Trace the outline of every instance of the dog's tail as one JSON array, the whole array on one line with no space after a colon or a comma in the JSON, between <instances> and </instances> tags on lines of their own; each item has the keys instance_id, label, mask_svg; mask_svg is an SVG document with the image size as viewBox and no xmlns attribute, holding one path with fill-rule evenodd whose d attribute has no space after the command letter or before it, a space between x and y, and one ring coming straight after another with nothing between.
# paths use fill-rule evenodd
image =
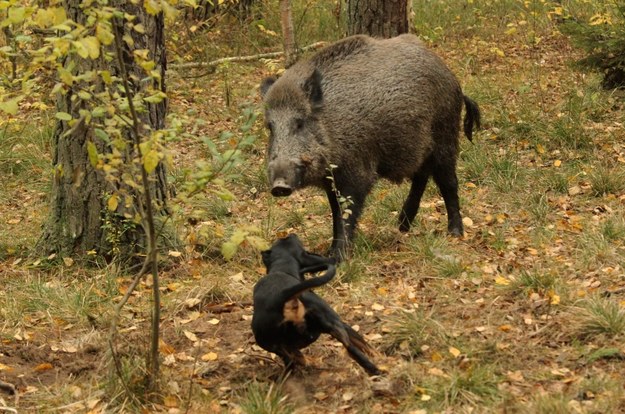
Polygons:
<instances>
[{"instance_id":1,"label":"dog's tail","mask_svg":"<svg viewBox=\"0 0 625 414\"><path fill-rule=\"evenodd\" d=\"M279 296L278 302L282 304L296 296L300 295L303 292L327 283L332 279L333 279L336 273L336 266L332 264L329 264L318 270L328 269L322 276L308 279L296 285L286 288Z\"/></svg>"},{"instance_id":2,"label":"dog's tail","mask_svg":"<svg viewBox=\"0 0 625 414\"><path fill-rule=\"evenodd\" d=\"M333 326L329 333L343 344L351 358L353 359L366 370L369 375L380 375L382 372L367 356L374 356L374 350L368 345L363 337L347 324L340 321L336 321L340 323Z\"/></svg>"}]
</instances>

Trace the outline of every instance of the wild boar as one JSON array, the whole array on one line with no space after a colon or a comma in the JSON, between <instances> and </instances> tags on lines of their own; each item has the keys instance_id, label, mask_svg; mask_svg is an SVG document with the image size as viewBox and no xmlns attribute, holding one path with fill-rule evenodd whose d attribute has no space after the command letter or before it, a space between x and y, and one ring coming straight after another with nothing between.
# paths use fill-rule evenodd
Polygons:
<instances>
[{"instance_id":1,"label":"wild boar","mask_svg":"<svg viewBox=\"0 0 625 414\"><path fill-rule=\"evenodd\" d=\"M377 179L382 177L398 184L407 178L413 182L399 216L399 227L402 232L408 231L417 211L429 177L433 176L444 200L448 216L448 232L455 236L463 236L463 226L459 206L456 165L462 107L466 107L463 132L471 141L473 128L479 128L480 112L476 103L464 95L457 79L441 59L431 51L414 35L403 35L389 39L375 39L361 34L338 41L290 67L280 78L270 77L263 80L260 87L265 109L264 119L270 134L267 165L272 196L287 196L300 187L315 186L323 188L327 195L333 216L333 239L331 249L338 260L345 258L366 198Z\"/></svg>"}]
</instances>

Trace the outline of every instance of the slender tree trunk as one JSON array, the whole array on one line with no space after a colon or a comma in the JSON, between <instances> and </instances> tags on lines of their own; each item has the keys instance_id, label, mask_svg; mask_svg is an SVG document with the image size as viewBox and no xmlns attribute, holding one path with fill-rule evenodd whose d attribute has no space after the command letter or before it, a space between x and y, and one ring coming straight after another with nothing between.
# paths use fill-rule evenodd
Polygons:
<instances>
[{"instance_id":1,"label":"slender tree trunk","mask_svg":"<svg viewBox=\"0 0 625 414\"><path fill-rule=\"evenodd\" d=\"M105 178L103 171L94 167L89 157L88 146L94 144L99 154L110 154L113 150L111 143L98 137L93 124L81 117L81 111L89 110L97 104L92 100L83 100L77 95L81 91L88 90L89 82L98 82L82 80L74 83L69 91L57 98L57 111L70 114L74 120L81 119L75 124L70 121L58 121L54 133L54 153L53 157L54 175L49 216L36 250L41 254L55 253L60 256L84 257L93 253L109 258L116 256L129 257L145 248L145 233L131 211L144 211L143 206L136 206L143 199L132 193L133 189L125 188L135 206L120 202L119 207L111 209L108 203L109 197L126 185L123 181L115 182ZM134 40L133 50L149 50L149 56L156 64L155 70L160 71L160 82L155 87L164 91L165 69L164 27L162 15L152 16L146 13L142 7L125 2L122 7L125 12L137 16L134 24L144 24L144 33L129 29L126 34ZM65 59L64 66L74 74L108 70L114 76L120 74L116 61L106 61L103 53L99 59L93 60L74 57ZM163 128L166 111L166 101L154 104L147 104L141 120L151 130ZM154 175L152 191L158 201L156 210L164 210L167 196L164 166L159 165ZM129 70L133 88L135 92L147 86L141 79L145 78L145 73L135 62L130 51L126 49L124 60ZM69 0L64 3L68 17L83 24L87 19L81 7L81 0ZM123 152L124 162L120 168L131 168L136 151L127 127L120 135L127 143L127 149ZM105 87L101 83L99 91Z\"/></svg>"},{"instance_id":2,"label":"slender tree trunk","mask_svg":"<svg viewBox=\"0 0 625 414\"><path fill-rule=\"evenodd\" d=\"M410 29L409 18L410 11L409 0L347 0L347 17L348 35L361 34L367 34L371 36L385 38L393 37L404 33L408 33Z\"/></svg>"},{"instance_id":3,"label":"slender tree trunk","mask_svg":"<svg viewBox=\"0 0 625 414\"><path fill-rule=\"evenodd\" d=\"M285 67L288 68L297 61L297 47L295 39L294 28L293 24L291 4L290 0L281 0L280 2L281 22L285 55Z\"/></svg>"}]
</instances>

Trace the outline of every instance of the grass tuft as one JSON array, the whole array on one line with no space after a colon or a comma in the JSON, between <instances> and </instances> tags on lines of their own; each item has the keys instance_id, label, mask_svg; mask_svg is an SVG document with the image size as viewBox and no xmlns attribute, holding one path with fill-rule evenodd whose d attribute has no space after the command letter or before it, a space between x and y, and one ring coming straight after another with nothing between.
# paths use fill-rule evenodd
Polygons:
<instances>
[{"instance_id":1,"label":"grass tuft","mask_svg":"<svg viewBox=\"0 0 625 414\"><path fill-rule=\"evenodd\" d=\"M402 311L388 318L386 321L385 327L388 332L385 334L382 347L387 354L399 354L411 358L419 356L423 352L421 348L425 345L431 346L444 340L445 336L442 326L432 318L432 314L427 315L422 311L417 310L412 312Z\"/></svg>"},{"instance_id":2,"label":"grass tuft","mask_svg":"<svg viewBox=\"0 0 625 414\"><path fill-rule=\"evenodd\" d=\"M585 338L600 335L611 337L622 335L625 331L625 310L616 301L604 298L596 297L587 300L582 304L578 318L578 326L577 331L579 336Z\"/></svg>"},{"instance_id":3,"label":"grass tuft","mask_svg":"<svg viewBox=\"0 0 625 414\"><path fill-rule=\"evenodd\" d=\"M239 402L242 412L246 414L288 414L294 412L294 409L288 401L288 397L283 392L281 385L274 383L269 384L265 383L252 382L246 388Z\"/></svg>"},{"instance_id":4,"label":"grass tuft","mask_svg":"<svg viewBox=\"0 0 625 414\"><path fill-rule=\"evenodd\" d=\"M625 172L617 168L611 167L604 164L600 164L595 167L589 175L589 180L591 184L592 192L594 196L598 197L610 194L618 194L625 190Z\"/></svg>"}]
</instances>

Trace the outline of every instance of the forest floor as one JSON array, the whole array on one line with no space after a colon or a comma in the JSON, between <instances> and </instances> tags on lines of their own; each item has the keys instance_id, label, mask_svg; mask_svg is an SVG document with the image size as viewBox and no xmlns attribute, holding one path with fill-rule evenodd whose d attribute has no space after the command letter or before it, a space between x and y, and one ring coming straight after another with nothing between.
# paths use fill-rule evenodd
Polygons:
<instances>
[{"instance_id":1,"label":"forest floor","mask_svg":"<svg viewBox=\"0 0 625 414\"><path fill-rule=\"evenodd\" d=\"M397 214L409 187L380 182L368 198L352 258L339 266L337 279L316 291L378 351L373 360L387 373L371 379L330 337L323 337L304 351L308 366L280 381L281 362L255 345L250 327L252 286L264 273L259 251L244 242L230 262L220 257L220 244L239 227L253 228L268 241L287 233L297 233L310 251L325 253L331 242L331 215L323 193L309 188L288 198L274 199L268 194L263 159L267 139L260 118L251 132L259 137L228 186L237 199L227 203L207 192L176 205L173 226L184 246L170 253L162 269L162 405L138 408L132 392L140 393L150 314L150 280L143 281L122 313L116 370L110 360L108 318L133 277L114 267L84 268L70 260L34 259L28 255L46 217L50 144L44 137L52 117L40 108L32 108L31 124L44 125L37 133L22 121L3 125L10 137L1 149L0 168L11 177L2 181L0 209L0 411L76 413L125 412L213 413L221 412L374 413L625 413L625 95L600 89L598 76L582 73L570 65L580 54L552 24L544 27L530 42L523 30L511 31L509 25L493 25L490 32L456 31L429 44L457 74L465 93L480 105L484 126L471 143L462 137L458 170L465 235L461 240L447 236L445 207L433 183L429 186L412 230L404 235L397 230ZM217 72L192 77L172 70L169 77L170 111L194 121L193 134L214 137L223 131L238 131L242 108L260 108L257 86L263 77L272 74L273 64L256 62L218 68ZM180 183L195 160L210 156L202 141L182 139L172 145L174 185ZM3 383L14 385L18 394L10 395Z\"/></svg>"}]
</instances>

